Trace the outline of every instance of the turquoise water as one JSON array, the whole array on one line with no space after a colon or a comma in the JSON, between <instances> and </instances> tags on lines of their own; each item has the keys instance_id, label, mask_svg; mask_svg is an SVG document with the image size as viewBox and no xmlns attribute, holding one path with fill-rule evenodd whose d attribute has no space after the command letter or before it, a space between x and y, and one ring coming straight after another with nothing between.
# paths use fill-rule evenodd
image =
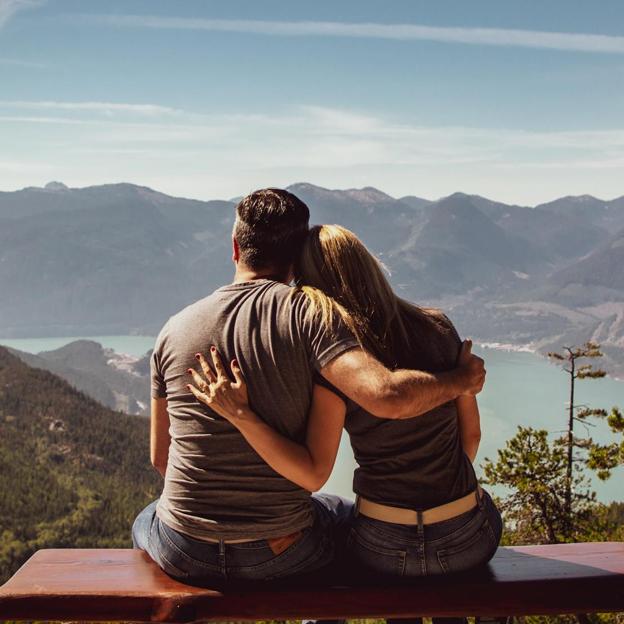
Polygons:
<instances>
[{"instance_id":1,"label":"turquoise water","mask_svg":"<svg viewBox=\"0 0 624 624\"><path fill-rule=\"evenodd\" d=\"M475 351L485 359L488 372L486 386L478 398L482 421L482 441L476 464L480 463L484 457L496 458L496 450L504 445L504 441L514 435L518 424L547 429L552 432L562 431L566 423L565 404L568 392L567 375L545 359L531 353L506 351L475 347ZM616 404L624 409L624 382L609 378L605 379L578 381L576 393L578 403L609 409ZM334 473L324 489L347 496L351 496L351 479L354 463L348 441L343 439ZM153 346L154 337L138 336L96 336L87 338L98 341L105 347L140 357ZM75 339L71 338L55 338L0 340L2 344L33 353L57 348ZM624 489L622 485L624 469L620 468L606 484L595 480L594 485L600 499L606 502L613 500L624 500ZM601 423L588 431L595 440L607 441L612 438L608 428ZM585 435L581 426L578 433Z\"/></svg>"}]
</instances>

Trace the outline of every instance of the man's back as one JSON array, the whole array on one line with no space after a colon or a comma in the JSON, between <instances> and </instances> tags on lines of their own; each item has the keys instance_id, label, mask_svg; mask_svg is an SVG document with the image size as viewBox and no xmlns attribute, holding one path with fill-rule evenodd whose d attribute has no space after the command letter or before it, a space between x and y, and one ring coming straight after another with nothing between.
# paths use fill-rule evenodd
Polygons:
<instances>
[{"instance_id":1,"label":"man's back","mask_svg":"<svg viewBox=\"0 0 624 624\"><path fill-rule=\"evenodd\" d=\"M309 493L277 474L252 449L235 428L208 408L198 403L185 386L189 381L188 368L197 366L196 352L207 353L214 344L226 360L237 359L246 376L251 407L271 426L292 440L303 441L311 398L313 372L343 351L356 345L355 340L343 330L334 335L314 320L306 318L306 300L302 295L292 296L292 289L282 283L262 279L228 285L186 308L169 320L159 335L152 360L152 396L166 397L170 419L171 444L164 488L157 510L160 519L174 529L200 539L255 539L281 536L309 526L313 519Z\"/></svg>"}]
</instances>

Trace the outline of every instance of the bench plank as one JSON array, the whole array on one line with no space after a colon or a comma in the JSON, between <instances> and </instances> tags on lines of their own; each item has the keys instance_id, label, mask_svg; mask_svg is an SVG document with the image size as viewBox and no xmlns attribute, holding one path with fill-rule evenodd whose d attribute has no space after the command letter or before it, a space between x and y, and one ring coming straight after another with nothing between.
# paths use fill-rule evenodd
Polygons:
<instances>
[{"instance_id":1,"label":"bench plank","mask_svg":"<svg viewBox=\"0 0 624 624\"><path fill-rule=\"evenodd\" d=\"M162 622L178 623L205 620L315 619L477 615L481 616L551 614L624 611L624 543L592 543L500 548L488 566L468 573L414 579L408 583L350 587L298 587L258 583L246 589L215 590L186 585L166 576L144 551L128 549L50 549L36 552L0 590L0 619L59 620Z\"/></svg>"}]
</instances>

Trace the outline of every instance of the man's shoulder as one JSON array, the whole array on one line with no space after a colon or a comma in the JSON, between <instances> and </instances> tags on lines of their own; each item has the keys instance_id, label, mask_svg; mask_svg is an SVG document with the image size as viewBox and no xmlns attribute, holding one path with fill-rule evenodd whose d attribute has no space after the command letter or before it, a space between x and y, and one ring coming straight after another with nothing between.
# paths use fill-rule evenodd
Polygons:
<instances>
[{"instance_id":1,"label":"man's shoulder","mask_svg":"<svg viewBox=\"0 0 624 624\"><path fill-rule=\"evenodd\" d=\"M186 321L188 318L205 309L211 307L214 296L217 291L214 292L195 301L187 305L169 317L163 327L170 330L180 324Z\"/></svg>"},{"instance_id":2,"label":"man's shoulder","mask_svg":"<svg viewBox=\"0 0 624 624\"><path fill-rule=\"evenodd\" d=\"M198 317L204 317L213 313L223 307L227 308L227 302L233 300L245 297L247 295L261 299L273 299L295 308L306 303L296 289L284 283L265 280L256 284L246 283L234 283L221 286L209 294L189 304L171 316L164 325L161 332L170 334L187 327L190 323L194 323Z\"/></svg>"},{"instance_id":3,"label":"man's shoulder","mask_svg":"<svg viewBox=\"0 0 624 624\"><path fill-rule=\"evenodd\" d=\"M208 295L189 304L169 317L163 325L156 340L157 348L165 339L175 335L179 331L188 326L198 314L204 313L212 308L215 295L219 290L219 288Z\"/></svg>"}]
</instances>

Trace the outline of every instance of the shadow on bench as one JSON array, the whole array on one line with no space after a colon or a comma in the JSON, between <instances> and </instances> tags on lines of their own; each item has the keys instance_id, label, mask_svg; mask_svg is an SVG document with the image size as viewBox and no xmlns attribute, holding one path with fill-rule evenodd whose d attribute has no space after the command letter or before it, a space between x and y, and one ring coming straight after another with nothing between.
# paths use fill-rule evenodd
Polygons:
<instances>
[{"instance_id":1,"label":"shadow on bench","mask_svg":"<svg viewBox=\"0 0 624 624\"><path fill-rule=\"evenodd\" d=\"M141 550L60 549L42 550L34 554L0 590L0 619L172 622L285 619L309 619L438 616L486 616L604 612L624 611L624 543L606 542L500 548L488 566L468 573L411 580L409 584L380 584L352 587L306 587L269 583L220 591L186 585L169 578Z\"/></svg>"}]
</instances>

